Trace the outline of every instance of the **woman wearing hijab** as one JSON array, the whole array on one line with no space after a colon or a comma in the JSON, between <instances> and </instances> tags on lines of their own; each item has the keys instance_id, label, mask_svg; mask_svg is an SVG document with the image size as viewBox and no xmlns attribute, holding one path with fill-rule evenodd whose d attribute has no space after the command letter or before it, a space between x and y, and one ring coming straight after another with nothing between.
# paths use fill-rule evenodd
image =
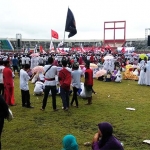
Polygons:
<instances>
[{"instance_id":1,"label":"woman wearing hijab","mask_svg":"<svg viewBox=\"0 0 150 150\"><path fill-rule=\"evenodd\" d=\"M92 148L94 150L123 150L123 146L122 146L120 141L114 136L112 135L113 131L112 125L110 123L106 122L103 122L98 124L98 129L99 127L98 133L95 134L93 139Z\"/></svg>"},{"instance_id":2,"label":"woman wearing hijab","mask_svg":"<svg viewBox=\"0 0 150 150\"><path fill-rule=\"evenodd\" d=\"M62 141L63 147L63 149L61 150L79 150L78 145L76 139L73 135L69 134L65 136Z\"/></svg>"}]
</instances>

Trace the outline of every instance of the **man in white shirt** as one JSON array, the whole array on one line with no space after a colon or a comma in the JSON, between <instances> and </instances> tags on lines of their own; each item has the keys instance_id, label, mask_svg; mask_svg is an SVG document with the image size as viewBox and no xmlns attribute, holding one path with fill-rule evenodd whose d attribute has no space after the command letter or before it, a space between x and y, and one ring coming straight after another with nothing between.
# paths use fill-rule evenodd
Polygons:
<instances>
[{"instance_id":1,"label":"man in white shirt","mask_svg":"<svg viewBox=\"0 0 150 150\"><path fill-rule=\"evenodd\" d=\"M41 110L45 110L46 105L47 103L47 99L50 91L51 89L52 97L52 102L53 110L55 111L59 110L56 108L56 82L55 77L57 74L57 67L52 65L53 63L53 59L54 58L50 57L49 56L48 61L49 64L44 66L45 82L44 81L45 88L44 93L43 104Z\"/></svg>"},{"instance_id":2,"label":"man in white shirt","mask_svg":"<svg viewBox=\"0 0 150 150\"><path fill-rule=\"evenodd\" d=\"M47 59L48 59L46 55L44 56L43 57L43 64L46 65L47 63Z\"/></svg>"},{"instance_id":3,"label":"man in white shirt","mask_svg":"<svg viewBox=\"0 0 150 150\"><path fill-rule=\"evenodd\" d=\"M30 99L30 95L29 90L28 81L31 80L31 79L28 74L29 73L27 73L30 68L30 65L26 64L25 64L23 69L20 70L20 85L22 100L22 107L33 108L33 106L31 106Z\"/></svg>"},{"instance_id":4,"label":"man in white shirt","mask_svg":"<svg viewBox=\"0 0 150 150\"><path fill-rule=\"evenodd\" d=\"M25 62L26 64L30 64L30 59L27 55L27 57L25 57Z\"/></svg>"},{"instance_id":5,"label":"man in white shirt","mask_svg":"<svg viewBox=\"0 0 150 150\"><path fill-rule=\"evenodd\" d=\"M38 66L38 57L35 56L31 58L31 69L32 69L37 66Z\"/></svg>"},{"instance_id":6,"label":"man in white shirt","mask_svg":"<svg viewBox=\"0 0 150 150\"><path fill-rule=\"evenodd\" d=\"M44 58L41 56L40 55L38 62L39 66L43 66L44 64Z\"/></svg>"},{"instance_id":7,"label":"man in white shirt","mask_svg":"<svg viewBox=\"0 0 150 150\"><path fill-rule=\"evenodd\" d=\"M23 55L21 59L21 63L23 69L24 68L25 62L25 55Z\"/></svg>"}]
</instances>

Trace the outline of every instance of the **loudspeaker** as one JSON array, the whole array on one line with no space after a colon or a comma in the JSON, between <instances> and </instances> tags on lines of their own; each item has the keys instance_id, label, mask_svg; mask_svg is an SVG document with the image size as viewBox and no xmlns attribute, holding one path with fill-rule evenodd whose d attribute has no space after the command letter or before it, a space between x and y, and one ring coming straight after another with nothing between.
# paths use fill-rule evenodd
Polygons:
<instances>
[{"instance_id":1,"label":"loudspeaker","mask_svg":"<svg viewBox=\"0 0 150 150\"><path fill-rule=\"evenodd\" d=\"M148 35L148 46L150 46L150 35Z\"/></svg>"},{"instance_id":2,"label":"loudspeaker","mask_svg":"<svg viewBox=\"0 0 150 150\"><path fill-rule=\"evenodd\" d=\"M20 39L17 39L17 47L20 48L21 46Z\"/></svg>"}]
</instances>

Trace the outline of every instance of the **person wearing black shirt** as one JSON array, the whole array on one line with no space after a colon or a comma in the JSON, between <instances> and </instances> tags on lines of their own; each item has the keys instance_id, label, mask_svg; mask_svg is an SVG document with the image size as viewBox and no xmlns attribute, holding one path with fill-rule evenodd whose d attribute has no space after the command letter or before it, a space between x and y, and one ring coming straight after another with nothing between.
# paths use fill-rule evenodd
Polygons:
<instances>
[{"instance_id":1,"label":"person wearing black shirt","mask_svg":"<svg viewBox=\"0 0 150 150\"><path fill-rule=\"evenodd\" d=\"M9 113L8 110L8 106L2 96L1 94L0 96L0 150L1 150L1 136L4 124L4 119L8 117Z\"/></svg>"}]
</instances>

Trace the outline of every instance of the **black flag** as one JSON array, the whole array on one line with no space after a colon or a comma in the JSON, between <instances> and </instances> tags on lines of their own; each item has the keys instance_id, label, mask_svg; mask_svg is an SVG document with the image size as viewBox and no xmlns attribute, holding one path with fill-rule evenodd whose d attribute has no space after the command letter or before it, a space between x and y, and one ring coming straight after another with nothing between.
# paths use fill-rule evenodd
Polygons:
<instances>
[{"instance_id":1,"label":"black flag","mask_svg":"<svg viewBox=\"0 0 150 150\"><path fill-rule=\"evenodd\" d=\"M68 36L68 38L72 37L73 36L77 33L76 27L76 23L74 17L74 16L71 10L68 8L67 16L66 21L66 25L65 30L66 32L70 32Z\"/></svg>"}]
</instances>

